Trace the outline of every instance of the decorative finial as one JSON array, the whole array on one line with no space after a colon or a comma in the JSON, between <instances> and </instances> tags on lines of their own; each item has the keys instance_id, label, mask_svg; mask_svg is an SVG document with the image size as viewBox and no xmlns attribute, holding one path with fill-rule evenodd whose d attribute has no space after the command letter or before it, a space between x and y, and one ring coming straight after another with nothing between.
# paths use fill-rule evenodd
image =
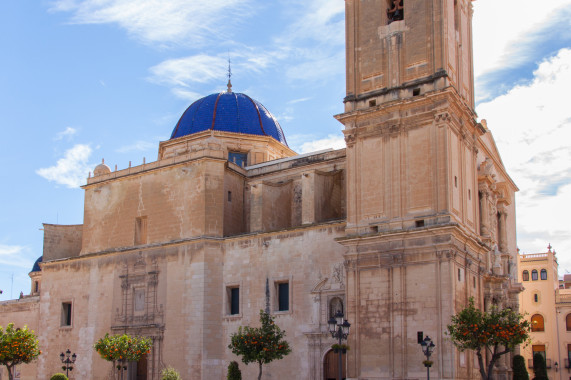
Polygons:
<instances>
[{"instance_id":1,"label":"decorative finial","mask_svg":"<svg viewBox=\"0 0 571 380\"><path fill-rule=\"evenodd\" d=\"M547 249L548 247L548 251L551 252L552 247L550 243L549 242Z\"/></svg>"},{"instance_id":2,"label":"decorative finial","mask_svg":"<svg viewBox=\"0 0 571 380\"><path fill-rule=\"evenodd\" d=\"M232 76L231 69L231 62L229 52L228 54L228 75L227 73L228 78L227 91L228 93L232 93L231 74Z\"/></svg>"}]
</instances>

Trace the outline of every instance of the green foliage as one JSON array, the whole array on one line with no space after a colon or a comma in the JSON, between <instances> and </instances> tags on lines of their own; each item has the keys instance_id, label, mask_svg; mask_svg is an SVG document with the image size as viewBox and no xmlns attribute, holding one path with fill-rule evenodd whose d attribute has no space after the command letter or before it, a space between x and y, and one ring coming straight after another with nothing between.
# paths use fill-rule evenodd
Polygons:
<instances>
[{"instance_id":1,"label":"green foliage","mask_svg":"<svg viewBox=\"0 0 571 380\"><path fill-rule=\"evenodd\" d=\"M548 380L547 373L546 363L544 358L542 354L536 353L535 353L533 357L533 366L534 376L533 380Z\"/></svg>"},{"instance_id":2,"label":"green foliage","mask_svg":"<svg viewBox=\"0 0 571 380\"><path fill-rule=\"evenodd\" d=\"M161 372L161 380L181 380L180 374L173 368L171 367L166 367L168 368L164 368Z\"/></svg>"},{"instance_id":3,"label":"green foliage","mask_svg":"<svg viewBox=\"0 0 571 380\"><path fill-rule=\"evenodd\" d=\"M28 330L27 326L15 329L13 322L7 325L5 331L0 325L0 365L4 365L7 367L9 379L13 379L13 370L14 366L24 363L29 363L40 355L39 345L38 341L33 330Z\"/></svg>"},{"instance_id":4,"label":"green foliage","mask_svg":"<svg viewBox=\"0 0 571 380\"><path fill-rule=\"evenodd\" d=\"M529 375L527 371L524 357L520 355L515 355L513 359L513 380L529 380Z\"/></svg>"},{"instance_id":5,"label":"green foliage","mask_svg":"<svg viewBox=\"0 0 571 380\"><path fill-rule=\"evenodd\" d=\"M242 380L242 376L239 367L238 363L235 361L233 361L229 363L228 368L227 380Z\"/></svg>"},{"instance_id":6,"label":"green foliage","mask_svg":"<svg viewBox=\"0 0 571 380\"><path fill-rule=\"evenodd\" d=\"M478 309L474 306L474 299L470 298L468 306L452 317L451 324L447 326L447 332L455 346L461 351L472 350L476 351L480 366L480 373L483 380L491 379L494 365L500 357L512 351L516 346L529 340L530 323L519 313L510 309L499 310L494 307L489 313ZM484 365L484 353L487 349L490 354L490 362Z\"/></svg>"},{"instance_id":7,"label":"green foliage","mask_svg":"<svg viewBox=\"0 0 571 380\"><path fill-rule=\"evenodd\" d=\"M520 355L515 355L513 359L513 380L529 380L529 375L527 371L524 357Z\"/></svg>"},{"instance_id":8,"label":"green foliage","mask_svg":"<svg viewBox=\"0 0 571 380\"><path fill-rule=\"evenodd\" d=\"M258 379L261 379L262 371L262 365L269 363L274 360L279 360L291 352L288 342L284 340L285 334L274 322L272 317L267 313L260 309L260 317L261 327L257 328L253 328L248 326L240 326L237 333L232 334L231 338L231 342L228 347L235 354L242 357L242 361L246 364L257 362L259 366L259 374Z\"/></svg>"},{"instance_id":9,"label":"green foliage","mask_svg":"<svg viewBox=\"0 0 571 380\"><path fill-rule=\"evenodd\" d=\"M68 378L65 374L59 373L57 373L51 376L50 380L68 380Z\"/></svg>"},{"instance_id":10,"label":"green foliage","mask_svg":"<svg viewBox=\"0 0 571 380\"><path fill-rule=\"evenodd\" d=\"M149 352L152 346L152 339L145 337L134 337L126 334L120 335L112 335L106 334L105 336L97 341L94 346L95 349L104 360L115 362L116 360L129 361L137 361L145 354Z\"/></svg>"}]
</instances>

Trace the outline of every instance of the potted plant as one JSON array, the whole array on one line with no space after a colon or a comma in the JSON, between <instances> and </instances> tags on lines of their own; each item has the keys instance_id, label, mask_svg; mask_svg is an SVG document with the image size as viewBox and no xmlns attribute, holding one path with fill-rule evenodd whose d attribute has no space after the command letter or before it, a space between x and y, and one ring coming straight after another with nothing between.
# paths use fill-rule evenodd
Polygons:
<instances>
[{"instance_id":1,"label":"potted plant","mask_svg":"<svg viewBox=\"0 0 571 380\"><path fill-rule=\"evenodd\" d=\"M423 363L425 367L431 367L433 363L433 361L429 360L424 360Z\"/></svg>"},{"instance_id":2,"label":"potted plant","mask_svg":"<svg viewBox=\"0 0 571 380\"><path fill-rule=\"evenodd\" d=\"M341 349L341 351L343 354L347 352L350 348L348 345L344 344L334 344L330 347L333 349L334 353L338 353Z\"/></svg>"}]
</instances>

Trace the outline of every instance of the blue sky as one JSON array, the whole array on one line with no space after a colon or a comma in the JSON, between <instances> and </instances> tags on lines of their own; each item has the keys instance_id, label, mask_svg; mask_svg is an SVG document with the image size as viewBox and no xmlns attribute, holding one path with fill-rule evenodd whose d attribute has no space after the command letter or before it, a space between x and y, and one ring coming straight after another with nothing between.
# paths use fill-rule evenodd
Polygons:
<instances>
[{"instance_id":1,"label":"blue sky","mask_svg":"<svg viewBox=\"0 0 571 380\"><path fill-rule=\"evenodd\" d=\"M83 191L78 187L103 157L112 169L156 160L159 141L167 139L180 115L194 99L225 89L228 55L232 60L233 90L246 93L262 103L280 120L290 147L301 153L329 147L343 147L341 125L331 116L342 112L345 92L344 65L344 0L201 0L50 0L36 1L6 0L0 1L0 125L1 131L0 246L0 301L29 291L29 271L35 259L41 255L43 242L42 223L81 224L83 216ZM485 118L498 143L505 165L520 188L518 196L518 245L525 253L541 252L550 242L558 253L561 272L571 268L571 226L568 215L571 210L571 111L569 97L571 70L571 0L551 0L538 7L537 2L509 0L479 0L474 3L474 49L478 116Z\"/></svg>"}]
</instances>

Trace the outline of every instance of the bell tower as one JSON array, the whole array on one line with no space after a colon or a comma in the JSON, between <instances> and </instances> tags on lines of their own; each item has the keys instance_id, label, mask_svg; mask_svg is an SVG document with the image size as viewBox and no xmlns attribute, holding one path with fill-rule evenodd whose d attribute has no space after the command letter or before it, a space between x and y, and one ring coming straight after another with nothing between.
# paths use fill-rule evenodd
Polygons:
<instances>
[{"instance_id":1,"label":"bell tower","mask_svg":"<svg viewBox=\"0 0 571 380\"><path fill-rule=\"evenodd\" d=\"M398 379L421 378L424 370L418 344L419 331L431 337L436 345L432 374L441 379L472 379L479 376L471 356L457 351L444 332L451 316L463 308L472 296L478 305L515 305L513 294L517 294L509 264L515 248L515 222L514 193L517 189L505 171L492 137L485 124L477 122L474 107L471 16L472 0L346 0L346 94L343 113L334 117L343 124L346 144L347 212L346 236L337 240L345 249L347 315L353 326L349 341L347 368L349 378L382 378ZM510 363L508 358L497 367L498 379L506 378ZM503 198L508 220L496 205Z\"/></svg>"},{"instance_id":2,"label":"bell tower","mask_svg":"<svg viewBox=\"0 0 571 380\"><path fill-rule=\"evenodd\" d=\"M366 108L374 104L378 105L398 99L408 99L416 96L451 87L456 90L459 96L470 108L474 108L472 50L472 6L470 0L346 0L346 32L347 92L345 100L345 112Z\"/></svg>"},{"instance_id":3,"label":"bell tower","mask_svg":"<svg viewBox=\"0 0 571 380\"><path fill-rule=\"evenodd\" d=\"M451 220L464 224L475 233L477 229L476 220L477 208L476 139L485 131L476 121L474 109L471 20L472 16L472 0L346 0L346 83L345 112L335 117L346 126L344 132L347 144L348 170L348 234L359 234L450 222Z\"/></svg>"}]
</instances>

